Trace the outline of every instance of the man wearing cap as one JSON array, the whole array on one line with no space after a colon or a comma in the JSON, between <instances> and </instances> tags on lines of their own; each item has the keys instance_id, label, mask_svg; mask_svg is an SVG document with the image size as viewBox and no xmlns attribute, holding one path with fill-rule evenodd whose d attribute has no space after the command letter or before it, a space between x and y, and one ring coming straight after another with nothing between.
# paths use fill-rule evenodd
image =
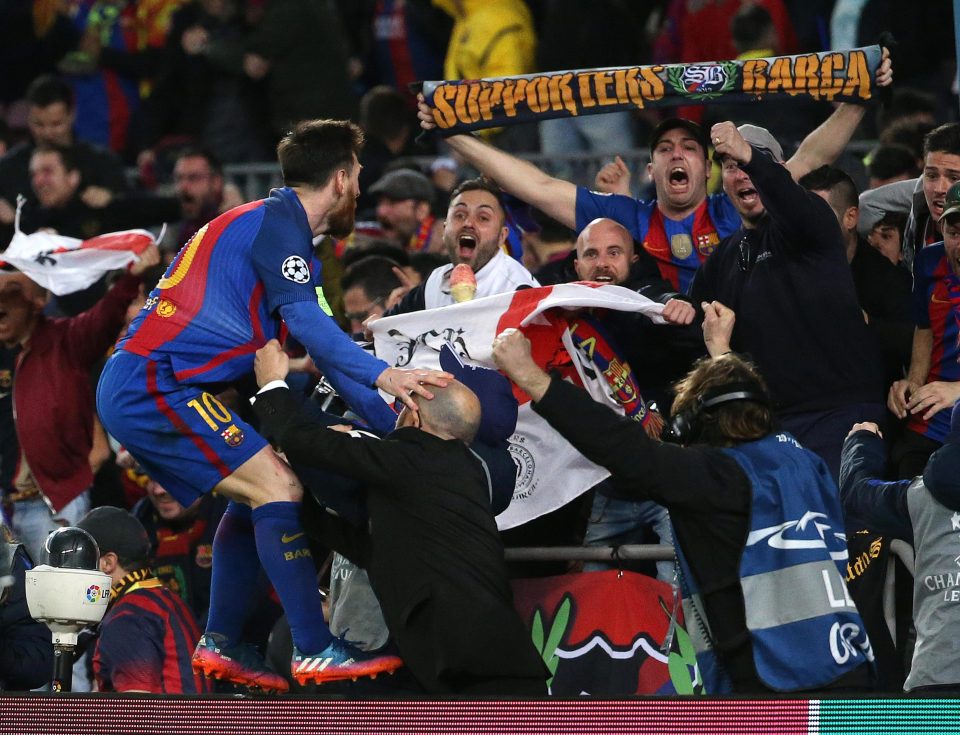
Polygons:
<instances>
[{"instance_id":1,"label":"man wearing cap","mask_svg":"<svg viewBox=\"0 0 960 735\"><path fill-rule=\"evenodd\" d=\"M882 481L888 455L879 428L875 423L858 423L853 426L844 445L840 489L845 512L883 535L903 540L912 545L915 552L913 611L916 640L910 672L904 685L905 691L960 695L960 616L956 607L960 602L960 579L956 560L960 554L960 443L960 408L954 405L944 445L932 454L920 474L913 478L890 482Z\"/></svg>"},{"instance_id":2,"label":"man wearing cap","mask_svg":"<svg viewBox=\"0 0 960 735\"><path fill-rule=\"evenodd\" d=\"M883 422L883 374L878 345L865 324L849 269L843 237L835 215L822 198L797 184L783 163L782 147L767 130L747 124L738 128L730 121L712 127L710 136L722 163L723 189L741 215L741 229L724 239L693 280L691 295L696 303L720 301L738 314L731 344L736 351L750 353L767 380L781 426L827 462L835 479L839 475L840 451L849 426L859 421Z\"/></svg>"},{"instance_id":3,"label":"man wearing cap","mask_svg":"<svg viewBox=\"0 0 960 735\"><path fill-rule=\"evenodd\" d=\"M690 121L672 117L658 125L651 138L648 174L656 185L657 196L655 201L637 201L628 196L599 194L548 175L533 165L495 148L474 136L459 134L444 139L467 163L495 181L507 192L536 207L563 224L579 231L596 218L607 217L617 220L630 230L635 240L656 258L662 275L672 283L675 290L685 292L700 263L713 251L721 238L736 230L738 225L736 213L722 195L706 196L708 140L701 127ZM832 116L806 138L787 165L796 178L819 166L833 161L841 152L863 118L865 107L845 103L838 106ZM418 113L423 129L435 129L432 110L420 100ZM884 59L876 82L883 87L892 81L890 62L884 50Z\"/></svg>"},{"instance_id":4,"label":"man wearing cap","mask_svg":"<svg viewBox=\"0 0 960 735\"><path fill-rule=\"evenodd\" d=\"M912 303L915 329L909 370L906 377L893 383L888 394L888 407L899 419L908 419L907 429L893 450L900 480L918 475L929 455L945 440L949 429L950 409L960 397L960 347L958 343L960 307L960 182L949 187L943 203L943 211L938 223L943 235L943 241L923 248L915 256Z\"/></svg>"},{"instance_id":5,"label":"man wearing cap","mask_svg":"<svg viewBox=\"0 0 960 735\"><path fill-rule=\"evenodd\" d=\"M397 169L386 174L371 186L370 194L376 197L376 219L381 226L386 239L396 242L398 246L411 252L443 252L442 237L443 225L431 212L436 190L430 180L420 172L409 169Z\"/></svg>"},{"instance_id":6,"label":"man wearing cap","mask_svg":"<svg viewBox=\"0 0 960 735\"><path fill-rule=\"evenodd\" d=\"M159 581L149 567L151 544L146 531L137 519L124 510L109 505L91 510L76 524L94 537L100 551L99 570L112 578L111 598L108 610L101 622L93 660L94 670L99 692L146 692L158 694L199 694L211 691L208 682L192 670L191 659L194 648L201 634L193 615L183 600Z\"/></svg>"}]
</instances>

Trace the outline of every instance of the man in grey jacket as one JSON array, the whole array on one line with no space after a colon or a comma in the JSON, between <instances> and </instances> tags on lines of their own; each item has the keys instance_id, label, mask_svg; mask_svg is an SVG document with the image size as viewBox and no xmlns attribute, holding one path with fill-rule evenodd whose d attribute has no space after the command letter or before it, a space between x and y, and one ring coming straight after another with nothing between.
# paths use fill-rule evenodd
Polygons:
<instances>
[{"instance_id":1,"label":"man in grey jacket","mask_svg":"<svg viewBox=\"0 0 960 735\"><path fill-rule=\"evenodd\" d=\"M960 123L948 123L931 131L924 139L924 169L920 177L890 184L863 192L860 196L860 216L858 228L861 236L866 238L874 226L888 213L908 214L902 245L904 264L912 271L915 254L925 246L942 240L939 223L947 190L954 183L960 180Z\"/></svg>"},{"instance_id":2,"label":"man in grey jacket","mask_svg":"<svg viewBox=\"0 0 960 735\"><path fill-rule=\"evenodd\" d=\"M841 499L850 524L855 519L875 531L913 544L916 556L915 563L913 613L916 637L911 669L904 685L906 692L931 691L960 694L960 571L957 560L960 556L960 406L959 402L952 411L950 432L944 445L931 456L921 476L908 480L885 482L879 480L886 462L886 449L876 423L859 423L854 425L844 444L840 480Z\"/></svg>"}]
</instances>

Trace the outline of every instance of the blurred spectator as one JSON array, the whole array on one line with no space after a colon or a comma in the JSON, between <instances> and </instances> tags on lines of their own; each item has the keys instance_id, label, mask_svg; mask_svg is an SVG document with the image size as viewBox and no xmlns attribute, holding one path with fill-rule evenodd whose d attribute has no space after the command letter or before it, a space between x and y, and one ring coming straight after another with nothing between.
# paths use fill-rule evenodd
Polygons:
<instances>
[{"instance_id":1,"label":"blurred spectator","mask_svg":"<svg viewBox=\"0 0 960 735\"><path fill-rule=\"evenodd\" d=\"M174 193L180 204L182 219L171 226L161 246L165 260L169 262L183 244L205 224L229 209L242 203L241 195L235 186L226 184L221 163L209 150L199 147L188 147L177 154L173 171Z\"/></svg>"},{"instance_id":2,"label":"blurred spectator","mask_svg":"<svg viewBox=\"0 0 960 735\"><path fill-rule=\"evenodd\" d=\"M382 229L383 237L394 242L398 247L413 252L443 252L443 221L434 216L432 212L436 191L430 180L420 172L408 169L396 169L386 174L370 187L370 195L376 199L376 218Z\"/></svg>"},{"instance_id":3,"label":"blurred spectator","mask_svg":"<svg viewBox=\"0 0 960 735\"><path fill-rule=\"evenodd\" d=\"M163 140L186 139L209 150L222 161L230 163L267 160L271 153L268 143L267 118L262 98L262 84L245 75L243 65L243 47L245 35L251 31L240 4L234 0L190 0L174 13L166 46L167 59L139 115L133 134L136 150L155 147Z\"/></svg>"},{"instance_id":4,"label":"blurred spectator","mask_svg":"<svg viewBox=\"0 0 960 735\"><path fill-rule=\"evenodd\" d=\"M891 262L859 236L857 228L859 215L858 192L852 179L840 169L824 166L804 176L799 183L820 196L830 205L840 225L859 303L870 330L878 340L885 368L885 383L889 384L903 376L910 361L913 322L911 308L911 279L908 271Z\"/></svg>"},{"instance_id":5,"label":"blurred spectator","mask_svg":"<svg viewBox=\"0 0 960 735\"><path fill-rule=\"evenodd\" d=\"M265 80L270 125L273 135L278 138L287 132L294 122L316 118L339 119L356 118L357 105L347 74L347 63L349 55L339 17L331 0L265 0L263 16L246 37L243 67L246 74L252 80Z\"/></svg>"},{"instance_id":6,"label":"blurred spectator","mask_svg":"<svg viewBox=\"0 0 960 735\"><path fill-rule=\"evenodd\" d=\"M897 470L897 479L908 479L920 474L928 458L944 441L950 429L950 409L960 397L960 341L957 336L960 323L960 181L950 186L941 205L942 213L939 218L943 240L923 248L917 253L913 273L913 313L915 328L910 365L907 375L889 388L888 407L899 419L908 419L906 430L892 450L892 461Z\"/></svg>"},{"instance_id":7,"label":"blurred spectator","mask_svg":"<svg viewBox=\"0 0 960 735\"><path fill-rule=\"evenodd\" d=\"M123 322L128 303L136 297L142 272L159 261L157 248L150 248L91 310L70 319L50 319L42 313L48 294L21 272L0 271L0 381L6 385L0 397L0 425L3 438L0 459L0 481L5 509L12 514L13 530L27 548L32 558L38 559L48 534L60 526L73 525L89 507L89 492L94 472L89 459L93 448L94 406L90 370L114 342Z\"/></svg>"},{"instance_id":8,"label":"blurred spectator","mask_svg":"<svg viewBox=\"0 0 960 735\"><path fill-rule=\"evenodd\" d=\"M367 0L363 2L348 0L348 4L358 6L365 15L359 22L364 30L364 78L369 85L388 85L400 92L411 110L415 108L415 93L410 91L410 85L421 81L443 79L443 63L452 28L451 17L427 0Z\"/></svg>"},{"instance_id":9,"label":"blurred spectator","mask_svg":"<svg viewBox=\"0 0 960 735\"><path fill-rule=\"evenodd\" d=\"M149 95L153 80L167 62L166 43L172 16L183 0L78 0L71 16L80 38L76 50L66 55L57 66L67 77L75 92L77 116L76 131L79 138L105 146L120 154L127 154L131 122L141 103Z\"/></svg>"},{"instance_id":10,"label":"blurred spectator","mask_svg":"<svg viewBox=\"0 0 960 735\"><path fill-rule=\"evenodd\" d=\"M768 382L781 426L825 460L833 476L838 477L841 446L851 424L865 420L883 422L886 412L882 402L883 369L877 344L866 326L850 274L845 245L836 217L823 199L797 185L784 165L781 146L767 130L748 125L739 130L730 122L716 124L710 132L722 164L724 190L742 216L741 230L724 239L694 277L690 293L695 303L719 301L737 312L733 348L751 355Z\"/></svg>"},{"instance_id":11,"label":"blurred spectator","mask_svg":"<svg viewBox=\"0 0 960 735\"><path fill-rule=\"evenodd\" d=\"M904 230L907 218L905 214L890 213L884 215L872 228L866 237L869 244L896 266L902 263L902 244Z\"/></svg>"},{"instance_id":12,"label":"blurred spectator","mask_svg":"<svg viewBox=\"0 0 960 735\"><path fill-rule=\"evenodd\" d=\"M355 334L363 332L363 323L369 316L382 316L385 310L385 305L395 289L402 283L394 271L398 266L396 261L380 256L368 256L357 261L347 268L341 281L346 318L350 321L350 331Z\"/></svg>"},{"instance_id":13,"label":"blurred spectator","mask_svg":"<svg viewBox=\"0 0 960 735\"><path fill-rule=\"evenodd\" d=\"M475 79L532 73L535 69L534 55L537 41L530 12L523 0L433 0L434 5L441 8L455 19L444 63L444 79ZM479 131L482 137L489 138L496 136L497 144L507 150L536 150L537 146L532 139L536 127L520 125Z\"/></svg>"},{"instance_id":14,"label":"blurred spectator","mask_svg":"<svg viewBox=\"0 0 960 735\"><path fill-rule=\"evenodd\" d=\"M31 82L42 74L53 72L56 62L75 44L76 36L68 15L72 2L0 2L0 68L4 68L4 74L0 76L0 117L4 112L13 115Z\"/></svg>"},{"instance_id":15,"label":"blurred spectator","mask_svg":"<svg viewBox=\"0 0 960 735\"><path fill-rule=\"evenodd\" d=\"M758 104L754 101L740 103L708 105L703 108L703 125L707 126L726 120L735 120L738 124L751 123L768 129L779 140L793 144L803 139L808 131L814 128L830 115L832 109L829 102L816 102L806 95L786 100L781 104ZM736 51L736 59L745 59L775 56L781 53L777 30L770 12L760 3L748 2L738 9L730 20L730 31Z\"/></svg>"},{"instance_id":16,"label":"blurred spectator","mask_svg":"<svg viewBox=\"0 0 960 735\"><path fill-rule=\"evenodd\" d=\"M415 113L411 110L408 101L395 89L382 85L370 89L360 101L360 125L365 133L365 144L359 158L361 165L360 183L361 195L357 207L362 213L373 209L376 201L368 189L386 173L390 164L403 157L416 156L421 152L413 142L417 129Z\"/></svg>"},{"instance_id":17,"label":"blurred spectator","mask_svg":"<svg viewBox=\"0 0 960 735\"><path fill-rule=\"evenodd\" d=\"M0 160L0 222L8 224L13 220L4 216L4 210L10 211L20 194L32 201L34 197L30 184L30 160L36 147L41 145L70 147L84 183L84 189L99 189L116 193L128 189L123 164L116 154L107 149L88 142L76 139L73 128L76 117L73 94L68 84L56 76L44 75L34 80L27 91L29 108L27 121L30 139L11 148ZM91 192L96 197L100 192Z\"/></svg>"},{"instance_id":18,"label":"blurred spectator","mask_svg":"<svg viewBox=\"0 0 960 735\"><path fill-rule=\"evenodd\" d=\"M622 0L600 0L586 4L576 0L545 0L541 4L541 24L538 29L537 69L544 72L563 70L611 67L645 63L649 56L642 34L636 30L643 24L637 22L635 4ZM539 122L540 150L546 155L562 156L585 151L614 154L623 153L636 147L631 112L623 111L596 115L587 115L549 120ZM561 165L557 175L570 179L572 172L569 167Z\"/></svg>"},{"instance_id":19,"label":"blurred spectator","mask_svg":"<svg viewBox=\"0 0 960 735\"><path fill-rule=\"evenodd\" d=\"M885 536L904 540L914 548L915 570L913 588L913 620L916 636L910 673L904 685L905 691L957 696L960 691L960 659L957 655L958 619L955 613L958 592L956 558L959 551L956 530L960 501L960 411L955 407L952 413L951 430L943 446L934 453L916 477L892 482L883 482L887 454L879 427L871 423L854 424L844 446L840 488L845 512Z\"/></svg>"},{"instance_id":20,"label":"blurred spectator","mask_svg":"<svg viewBox=\"0 0 960 735\"><path fill-rule=\"evenodd\" d=\"M25 590L25 572L34 566L22 545L18 543L6 525L0 519L0 691L27 690L37 688L51 680L54 661L51 633L45 624L33 620L28 609Z\"/></svg>"},{"instance_id":21,"label":"blurred spectator","mask_svg":"<svg viewBox=\"0 0 960 735\"><path fill-rule=\"evenodd\" d=\"M894 121L879 134L879 142L884 145L903 145L912 151L919 166L921 167L924 155L924 142L927 135L938 126L935 123L920 119L906 118Z\"/></svg>"},{"instance_id":22,"label":"blurred spectator","mask_svg":"<svg viewBox=\"0 0 960 735\"><path fill-rule=\"evenodd\" d=\"M150 540L141 523L128 512L117 507L105 506L90 511L75 524L92 535L100 549L99 570L112 578L111 602L100 625L93 660L95 678L100 692L145 692L157 694L202 694L210 691L210 684L190 667L193 648L200 637L200 631L188 607L175 593L165 587L149 568Z\"/></svg>"},{"instance_id":23,"label":"blurred spectator","mask_svg":"<svg viewBox=\"0 0 960 735\"><path fill-rule=\"evenodd\" d=\"M911 149L905 145L895 144L882 144L872 150L868 157L867 171L869 176L869 190L883 185L909 179L915 179L920 172L919 160Z\"/></svg>"},{"instance_id":24,"label":"blurred spectator","mask_svg":"<svg viewBox=\"0 0 960 735\"><path fill-rule=\"evenodd\" d=\"M569 281L574 273L572 260L574 256L576 238L572 230L537 210L533 215L539 226L538 232L524 233L524 263L535 276L541 285L550 285Z\"/></svg>"},{"instance_id":25,"label":"blurred spectator","mask_svg":"<svg viewBox=\"0 0 960 735\"><path fill-rule=\"evenodd\" d=\"M896 89L891 91L890 97L877 111L877 126L878 134L882 135L892 124L905 120L917 121L926 123L933 127L938 123L936 100L933 95L918 89L898 85Z\"/></svg>"},{"instance_id":26,"label":"blurred spectator","mask_svg":"<svg viewBox=\"0 0 960 735\"><path fill-rule=\"evenodd\" d=\"M228 501L222 496L204 495L188 507L184 507L157 482L146 477L146 496L130 511L146 530L151 542L150 560L153 571L165 586L177 594L187 603L201 627L205 624L209 605L213 538Z\"/></svg>"},{"instance_id":27,"label":"blurred spectator","mask_svg":"<svg viewBox=\"0 0 960 735\"><path fill-rule=\"evenodd\" d=\"M865 236L883 216L890 213L907 214L907 220L903 235L903 262L912 272L915 259L924 247L941 240L941 226L944 199L950 186L960 180L960 123L949 123L935 128L923 138L923 173L918 179L901 181L864 192L860 198L860 233Z\"/></svg>"}]
</instances>

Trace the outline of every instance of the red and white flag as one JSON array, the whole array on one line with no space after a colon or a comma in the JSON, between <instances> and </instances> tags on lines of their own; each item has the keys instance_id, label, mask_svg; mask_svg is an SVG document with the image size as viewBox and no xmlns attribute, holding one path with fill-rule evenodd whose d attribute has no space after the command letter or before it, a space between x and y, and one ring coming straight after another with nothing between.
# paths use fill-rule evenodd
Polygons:
<instances>
[{"instance_id":1,"label":"red and white flag","mask_svg":"<svg viewBox=\"0 0 960 735\"><path fill-rule=\"evenodd\" d=\"M139 255L157 239L147 230L129 230L106 234L84 240L43 232L26 235L17 229L7 249L0 255L1 259L20 270L35 282L59 296L82 290L90 286L111 270L123 268L139 259Z\"/></svg>"},{"instance_id":2,"label":"red and white flag","mask_svg":"<svg viewBox=\"0 0 960 735\"><path fill-rule=\"evenodd\" d=\"M613 398L600 370L574 347L561 309L603 308L643 313L660 324L663 306L624 287L575 283L528 289L491 296L449 306L376 320L372 326L376 354L393 366L439 368L439 353L444 344L450 344L464 363L493 368L492 347L495 336L507 328L518 328L531 340L534 360L545 369L559 368L590 392L592 397L623 413L621 404ZM499 529L509 529L560 507L608 476L608 471L587 460L530 408L530 397L514 386L514 393L520 405L516 431L510 440L510 451L518 470L513 500L507 510L497 517Z\"/></svg>"}]
</instances>

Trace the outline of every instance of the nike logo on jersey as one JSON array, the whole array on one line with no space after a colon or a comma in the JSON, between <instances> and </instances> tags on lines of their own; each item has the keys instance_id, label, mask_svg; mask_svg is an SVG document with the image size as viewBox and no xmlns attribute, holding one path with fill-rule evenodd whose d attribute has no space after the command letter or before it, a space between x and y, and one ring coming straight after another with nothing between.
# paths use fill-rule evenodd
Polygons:
<instances>
[{"instance_id":1,"label":"nike logo on jersey","mask_svg":"<svg viewBox=\"0 0 960 735\"><path fill-rule=\"evenodd\" d=\"M289 536L284 533L281 537L281 541L285 544L290 543L304 536L306 532L300 532Z\"/></svg>"}]
</instances>

